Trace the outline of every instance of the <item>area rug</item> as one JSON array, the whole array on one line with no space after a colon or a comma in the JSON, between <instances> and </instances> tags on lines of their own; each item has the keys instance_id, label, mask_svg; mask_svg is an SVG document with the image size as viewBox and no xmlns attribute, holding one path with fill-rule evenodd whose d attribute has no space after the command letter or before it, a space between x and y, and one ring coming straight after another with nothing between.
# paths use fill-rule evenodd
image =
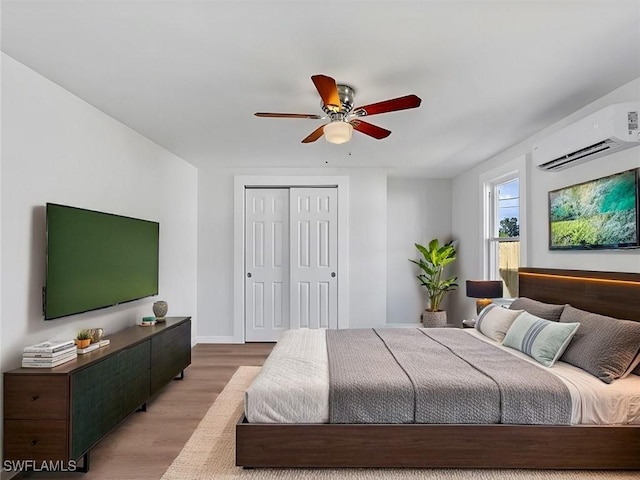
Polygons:
<instances>
[{"instance_id":1,"label":"area rug","mask_svg":"<svg viewBox=\"0 0 640 480\"><path fill-rule=\"evenodd\" d=\"M639 479L639 472L599 471L581 471L449 469L263 469L245 470L235 466L235 425L243 410L244 392L261 368L244 366L238 369L218 397L178 456L163 476L162 480L206 480L211 479L234 480L239 479L272 480L309 480L313 479L358 480L406 480L562 480L617 479Z\"/></svg>"}]
</instances>

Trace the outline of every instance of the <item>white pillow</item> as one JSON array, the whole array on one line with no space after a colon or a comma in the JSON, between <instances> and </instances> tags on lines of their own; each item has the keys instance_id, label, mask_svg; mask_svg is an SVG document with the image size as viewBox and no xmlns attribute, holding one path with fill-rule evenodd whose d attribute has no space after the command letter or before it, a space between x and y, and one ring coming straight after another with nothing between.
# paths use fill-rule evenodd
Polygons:
<instances>
[{"instance_id":1,"label":"white pillow","mask_svg":"<svg viewBox=\"0 0 640 480\"><path fill-rule=\"evenodd\" d=\"M484 335L496 341L501 343L514 320L524 311L522 310L512 310L501 307L495 304L490 304L481 311L476 321L475 328Z\"/></svg>"},{"instance_id":2,"label":"white pillow","mask_svg":"<svg viewBox=\"0 0 640 480\"><path fill-rule=\"evenodd\" d=\"M620 378L625 378L629 375L632 374L636 367L640 366L640 353L638 353L636 357L632 362L625 372Z\"/></svg>"}]
</instances>

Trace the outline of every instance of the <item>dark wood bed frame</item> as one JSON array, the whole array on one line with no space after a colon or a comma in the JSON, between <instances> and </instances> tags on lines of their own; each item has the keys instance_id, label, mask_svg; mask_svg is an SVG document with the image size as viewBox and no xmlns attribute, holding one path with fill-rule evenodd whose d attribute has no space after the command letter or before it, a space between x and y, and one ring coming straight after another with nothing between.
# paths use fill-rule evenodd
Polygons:
<instances>
[{"instance_id":1,"label":"dark wood bed frame","mask_svg":"<svg viewBox=\"0 0 640 480\"><path fill-rule=\"evenodd\" d=\"M349 467L472 468L592 469L640 469L640 426L541 426L519 425L430 425L420 424L398 425L361 424L249 424L243 415L236 426L236 465L246 467L342 468ZM550 303L569 303L578 308L615 317L640 321L640 274L567 270L521 268L519 272L520 295Z\"/></svg>"}]
</instances>

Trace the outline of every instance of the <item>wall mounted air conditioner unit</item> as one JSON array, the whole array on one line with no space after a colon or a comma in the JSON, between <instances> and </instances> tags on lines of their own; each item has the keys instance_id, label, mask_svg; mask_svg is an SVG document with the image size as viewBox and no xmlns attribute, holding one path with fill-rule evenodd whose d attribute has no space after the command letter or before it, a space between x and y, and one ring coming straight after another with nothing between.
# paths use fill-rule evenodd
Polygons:
<instances>
[{"instance_id":1,"label":"wall mounted air conditioner unit","mask_svg":"<svg viewBox=\"0 0 640 480\"><path fill-rule=\"evenodd\" d=\"M535 144L532 151L532 157L534 164L544 171L557 171L619 151L640 145L640 133L638 123L638 116L640 109L640 102L628 102L608 106L564 128Z\"/></svg>"}]
</instances>

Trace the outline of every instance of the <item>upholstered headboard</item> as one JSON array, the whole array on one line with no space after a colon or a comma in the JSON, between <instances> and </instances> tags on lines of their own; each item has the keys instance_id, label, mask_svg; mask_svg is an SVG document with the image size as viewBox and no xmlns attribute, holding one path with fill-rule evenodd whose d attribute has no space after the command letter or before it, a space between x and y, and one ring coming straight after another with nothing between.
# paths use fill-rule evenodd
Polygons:
<instances>
[{"instance_id":1,"label":"upholstered headboard","mask_svg":"<svg viewBox=\"0 0 640 480\"><path fill-rule=\"evenodd\" d=\"M562 304L568 303L580 309L617 318L640 321L640 274L636 273L603 272L597 271L531 268L519 268L519 295L547 303Z\"/></svg>"}]
</instances>

